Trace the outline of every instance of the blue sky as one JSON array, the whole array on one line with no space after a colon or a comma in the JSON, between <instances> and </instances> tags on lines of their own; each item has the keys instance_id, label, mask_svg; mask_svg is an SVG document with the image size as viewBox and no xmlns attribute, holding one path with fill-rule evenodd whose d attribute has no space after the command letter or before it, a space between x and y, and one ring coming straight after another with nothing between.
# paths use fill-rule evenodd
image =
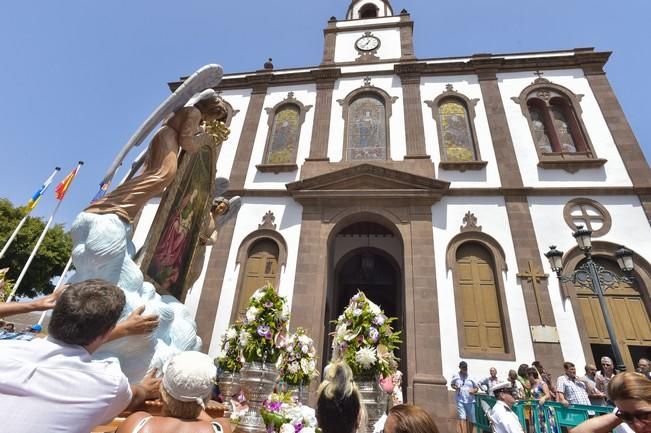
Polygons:
<instances>
[{"instance_id":1,"label":"blue sky","mask_svg":"<svg viewBox=\"0 0 651 433\"><path fill-rule=\"evenodd\" d=\"M104 1L72 0L5 1L0 19L0 79L2 83L0 111L0 144L3 158L0 173L0 197L7 197L15 203L24 203L57 164L67 173L80 158L86 162L58 215L57 222L69 224L95 193L100 179L116 153L148 114L169 94L166 83L188 74L207 63L221 63L227 73L260 69L266 57L273 57L276 68L316 65L322 60L323 30L330 15L343 19L349 0L259 0L219 1L118 0ZM605 69L647 158L651 158L651 123L648 119L651 88L646 77L651 67L649 52L651 3L644 0L609 2L602 0L547 0L543 2L504 0L439 1L435 0L392 0L396 13L406 7L415 22L415 53L420 58L563 49L594 46L599 51L614 51ZM34 213L46 217L55 205L51 189Z\"/></svg>"}]
</instances>

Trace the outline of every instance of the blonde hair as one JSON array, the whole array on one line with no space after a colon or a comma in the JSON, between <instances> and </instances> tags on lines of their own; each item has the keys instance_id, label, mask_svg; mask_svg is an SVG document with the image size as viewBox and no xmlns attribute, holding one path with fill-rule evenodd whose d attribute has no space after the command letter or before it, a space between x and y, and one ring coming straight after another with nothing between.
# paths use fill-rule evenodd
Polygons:
<instances>
[{"instance_id":1,"label":"blonde hair","mask_svg":"<svg viewBox=\"0 0 651 433\"><path fill-rule=\"evenodd\" d=\"M200 415L203 408L201 405L194 401L185 402L172 398L165 389L161 382L160 391L161 399L164 405L164 409L167 414L172 417L182 419L195 419Z\"/></svg>"},{"instance_id":2,"label":"blonde hair","mask_svg":"<svg viewBox=\"0 0 651 433\"><path fill-rule=\"evenodd\" d=\"M651 380L650 380L642 374L633 372L625 372L616 375L611 379L608 385L608 394L611 400L624 400L626 399L641 400L651 403Z\"/></svg>"},{"instance_id":3,"label":"blonde hair","mask_svg":"<svg viewBox=\"0 0 651 433\"><path fill-rule=\"evenodd\" d=\"M353 379L353 373L349 366L343 361L337 361L327 366L324 375L324 379L318 388L317 395L316 415L318 423L324 433L332 433L336 432L347 433L352 433L361 425L365 425L366 415L359 390Z\"/></svg>"},{"instance_id":4,"label":"blonde hair","mask_svg":"<svg viewBox=\"0 0 651 433\"><path fill-rule=\"evenodd\" d=\"M405 405L403 404L392 407L389 411L388 417L392 417L395 421L394 426L394 433L439 433L438 429L433 419L425 410L420 407L412 405Z\"/></svg>"}]
</instances>

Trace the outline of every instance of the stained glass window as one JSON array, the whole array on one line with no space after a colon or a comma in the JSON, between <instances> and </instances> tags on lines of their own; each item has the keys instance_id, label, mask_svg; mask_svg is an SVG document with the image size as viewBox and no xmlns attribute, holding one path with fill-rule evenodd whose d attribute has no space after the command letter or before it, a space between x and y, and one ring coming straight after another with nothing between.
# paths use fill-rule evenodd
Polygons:
<instances>
[{"instance_id":1,"label":"stained glass window","mask_svg":"<svg viewBox=\"0 0 651 433\"><path fill-rule=\"evenodd\" d=\"M546 126L542 109L530 103L528 107L531 118L534 140L537 147L543 152L553 152L552 146Z\"/></svg>"},{"instance_id":2,"label":"stained glass window","mask_svg":"<svg viewBox=\"0 0 651 433\"><path fill-rule=\"evenodd\" d=\"M447 99L442 102L439 107L439 115L442 141L442 145L446 161L472 161L476 159L473 140L470 128L467 111L464 105L457 100Z\"/></svg>"},{"instance_id":3,"label":"stained glass window","mask_svg":"<svg viewBox=\"0 0 651 433\"><path fill-rule=\"evenodd\" d=\"M383 102L378 98L372 95L365 95L356 99L350 104L348 114L348 124L346 160L371 160L386 159L387 155L386 110Z\"/></svg>"},{"instance_id":4,"label":"stained glass window","mask_svg":"<svg viewBox=\"0 0 651 433\"><path fill-rule=\"evenodd\" d=\"M293 104L288 104L280 107L275 113L272 128L266 161L269 164L283 164L294 163L299 137L299 126L300 111L299 107Z\"/></svg>"}]
</instances>

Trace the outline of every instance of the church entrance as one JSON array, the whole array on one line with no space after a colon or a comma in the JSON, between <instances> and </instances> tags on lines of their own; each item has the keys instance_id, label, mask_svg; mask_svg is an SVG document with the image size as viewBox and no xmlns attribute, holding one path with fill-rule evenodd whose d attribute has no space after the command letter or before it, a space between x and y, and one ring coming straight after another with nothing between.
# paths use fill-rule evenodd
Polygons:
<instances>
[{"instance_id":1,"label":"church entrance","mask_svg":"<svg viewBox=\"0 0 651 433\"><path fill-rule=\"evenodd\" d=\"M331 262L324 324L329 334L335 331L333 322L343 312L352 297L360 290L373 302L380 306L388 317L399 318L393 323L394 331L402 331L404 327L404 295L401 259L402 253L401 241L386 226L373 222L358 222L350 225L341 230L336 236L330 250ZM324 363L331 358L332 352L331 344L332 340L328 335L324 342ZM401 361L400 370L405 374L406 364ZM395 354L400 360L402 350ZM405 339L402 334L403 346Z\"/></svg>"}]
</instances>

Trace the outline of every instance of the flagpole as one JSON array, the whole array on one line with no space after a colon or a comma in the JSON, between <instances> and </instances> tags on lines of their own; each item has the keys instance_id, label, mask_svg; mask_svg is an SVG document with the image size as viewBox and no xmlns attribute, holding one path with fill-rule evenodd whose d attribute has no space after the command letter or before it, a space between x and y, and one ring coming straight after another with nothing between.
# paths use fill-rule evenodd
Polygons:
<instances>
[{"instance_id":1,"label":"flagpole","mask_svg":"<svg viewBox=\"0 0 651 433\"><path fill-rule=\"evenodd\" d=\"M21 228L22 228L35 205L28 208L28 212L26 214L21 220L18 225L5 244L3 248L0 252L0 259L3 258L11 244L12 244ZM56 174L60 170L57 166L53 172L43 185L46 188L40 187L42 188L39 192L42 194ZM40 199L40 197L36 200Z\"/></svg>"},{"instance_id":2,"label":"flagpole","mask_svg":"<svg viewBox=\"0 0 651 433\"><path fill-rule=\"evenodd\" d=\"M10 302L13 298L26 274L28 269L43 241L52 222L62 203L65 196L64 196L59 199L57 204L53 212L49 218L37 242L28 259L15 283L15 284L5 302ZM79 161L78 165L75 171L75 177L83 163L82 161Z\"/></svg>"},{"instance_id":3,"label":"flagpole","mask_svg":"<svg viewBox=\"0 0 651 433\"><path fill-rule=\"evenodd\" d=\"M53 292L55 292L60 289L67 280L66 275L69 271L72 264L72 256L71 256L68 261L65 267L55 288ZM38 322L38 325L42 325L44 321L46 315L49 310L44 310L46 311L43 311Z\"/></svg>"}]
</instances>

